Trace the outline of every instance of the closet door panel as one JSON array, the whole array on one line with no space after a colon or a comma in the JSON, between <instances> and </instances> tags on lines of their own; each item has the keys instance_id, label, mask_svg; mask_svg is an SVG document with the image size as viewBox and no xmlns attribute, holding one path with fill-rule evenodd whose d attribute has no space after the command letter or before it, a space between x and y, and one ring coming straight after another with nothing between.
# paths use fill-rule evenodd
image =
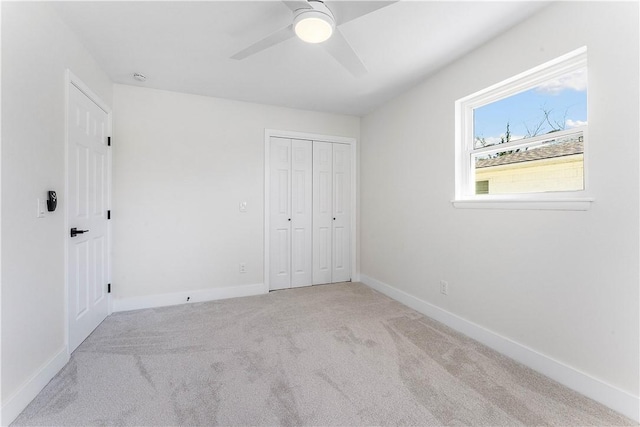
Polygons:
<instances>
[{"instance_id":1,"label":"closet door panel","mask_svg":"<svg viewBox=\"0 0 640 427\"><path fill-rule=\"evenodd\" d=\"M270 229L269 281L271 290L291 288L291 166L291 140L287 139L272 137L270 148Z\"/></svg>"},{"instance_id":2,"label":"closet door panel","mask_svg":"<svg viewBox=\"0 0 640 427\"><path fill-rule=\"evenodd\" d=\"M345 144L271 137L269 149L269 234L269 281L271 290L338 282L351 280L350 224L351 202L351 145Z\"/></svg>"},{"instance_id":3,"label":"closet door panel","mask_svg":"<svg viewBox=\"0 0 640 427\"><path fill-rule=\"evenodd\" d=\"M332 283L332 254L333 190L332 176L333 160L333 144L324 142L313 141L313 285L319 284Z\"/></svg>"},{"instance_id":4,"label":"closet door panel","mask_svg":"<svg viewBox=\"0 0 640 427\"><path fill-rule=\"evenodd\" d=\"M350 192L351 186L351 147L348 145L335 143L333 147L332 189L333 201L332 265L332 282L337 282L348 281L351 279L350 252L350 228L351 196Z\"/></svg>"},{"instance_id":5,"label":"closet door panel","mask_svg":"<svg viewBox=\"0 0 640 427\"><path fill-rule=\"evenodd\" d=\"M291 204L292 209L291 214L292 252L291 287L308 286L312 284L312 169L312 142L307 140L292 140L292 161L291 166L292 181Z\"/></svg>"}]
</instances>

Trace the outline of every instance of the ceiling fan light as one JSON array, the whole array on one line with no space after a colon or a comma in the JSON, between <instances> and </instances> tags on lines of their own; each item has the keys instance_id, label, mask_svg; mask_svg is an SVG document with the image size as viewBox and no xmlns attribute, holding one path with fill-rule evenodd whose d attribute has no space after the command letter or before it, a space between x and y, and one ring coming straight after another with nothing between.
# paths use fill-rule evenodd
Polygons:
<instances>
[{"instance_id":1,"label":"ceiling fan light","mask_svg":"<svg viewBox=\"0 0 640 427\"><path fill-rule=\"evenodd\" d=\"M315 11L308 11L297 16L294 23L294 30L296 35L302 40L309 43L320 43L325 41L331 37L334 27L334 23L331 18L323 13Z\"/></svg>"}]
</instances>

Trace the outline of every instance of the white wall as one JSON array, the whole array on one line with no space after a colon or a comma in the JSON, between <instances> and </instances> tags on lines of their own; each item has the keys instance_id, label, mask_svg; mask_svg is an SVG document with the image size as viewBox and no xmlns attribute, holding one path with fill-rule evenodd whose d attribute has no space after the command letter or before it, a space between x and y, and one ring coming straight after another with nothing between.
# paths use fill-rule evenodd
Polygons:
<instances>
[{"instance_id":1,"label":"white wall","mask_svg":"<svg viewBox=\"0 0 640 427\"><path fill-rule=\"evenodd\" d=\"M639 173L638 3L559 2L437 73L412 90L362 119L361 170L361 273L457 315L637 397L639 393ZM596 201L588 212L550 211L467 210L451 207L454 196L454 104L455 100L584 45L588 45L589 81L589 107L588 174ZM438 283L442 279L449 281L449 296L440 295Z\"/></svg>"},{"instance_id":2,"label":"white wall","mask_svg":"<svg viewBox=\"0 0 640 427\"><path fill-rule=\"evenodd\" d=\"M263 283L263 250L264 134L266 128L359 138L360 119L356 117L317 113L116 84L114 91L113 204L113 291L115 309L154 305L154 301L165 303L183 302L184 294L158 299L157 295L231 288ZM249 205L246 213L239 213L239 204L244 200ZM246 263L247 273L239 274L240 262ZM203 293L193 292L191 301Z\"/></svg>"},{"instance_id":3,"label":"white wall","mask_svg":"<svg viewBox=\"0 0 640 427\"><path fill-rule=\"evenodd\" d=\"M2 274L2 342L1 365L3 410L12 401L11 412L20 398L16 393L28 386L57 354L65 354L64 278L65 264L64 244L66 236L64 225L65 199L65 71L68 67L110 105L113 85L69 29L45 3L2 2ZM59 198L58 209L41 219L36 219L36 198L44 198L49 189L56 190Z\"/></svg>"},{"instance_id":4,"label":"white wall","mask_svg":"<svg viewBox=\"0 0 640 427\"><path fill-rule=\"evenodd\" d=\"M632 394L638 396L639 295L638 52L638 3L615 4L561 2L443 70L410 92L362 119L361 169L362 272L474 322ZM147 298L158 294L233 287L263 282L263 143L264 127L360 138L360 118L316 113L117 85L114 90L114 118L113 285L116 299ZM64 202L64 70L68 67L111 105L112 84L75 37L45 3L2 2L2 355L2 408L64 348ZM585 44L589 47L590 178L597 201L588 212L455 210L451 205L454 188L454 100ZM35 200L53 187L60 196L57 212L35 219ZM449 297L438 294L438 280L450 281ZM248 213L238 213L238 202L248 201ZM238 262L247 263L247 274L238 274Z\"/></svg>"}]
</instances>

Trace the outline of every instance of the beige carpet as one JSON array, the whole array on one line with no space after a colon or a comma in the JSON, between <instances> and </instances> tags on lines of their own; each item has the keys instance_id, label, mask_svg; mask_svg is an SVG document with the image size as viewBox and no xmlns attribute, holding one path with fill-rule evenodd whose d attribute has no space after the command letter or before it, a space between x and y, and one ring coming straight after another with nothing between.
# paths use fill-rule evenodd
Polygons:
<instances>
[{"instance_id":1,"label":"beige carpet","mask_svg":"<svg viewBox=\"0 0 640 427\"><path fill-rule=\"evenodd\" d=\"M267 295L113 314L73 354L71 360L15 421L15 425L435 425L581 425L634 425L630 420L540 375L356 282L274 292Z\"/></svg>"}]
</instances>

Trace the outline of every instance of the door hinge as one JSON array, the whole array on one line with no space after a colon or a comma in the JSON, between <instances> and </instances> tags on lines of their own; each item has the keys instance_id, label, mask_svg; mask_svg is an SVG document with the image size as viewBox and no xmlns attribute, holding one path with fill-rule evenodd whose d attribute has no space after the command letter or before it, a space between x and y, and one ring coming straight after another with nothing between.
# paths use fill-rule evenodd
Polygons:
<instances>
[{"instance_id":1,"label":"door hinge","mask_svg":"<svg viewBox=\"0 0 640 427\"><path fill-rule=\"evenodd\" d=\"M107 293L111 293L111 285L109 282L107 285Z\"/></svg>"},{"instance_id":2,"label":"door hinge","mask_svg":"<svg viewBox=\"0 0 640 427\"><path fill-rule=\"evenodd\" d=\"M110 146L111 146L111 138L109 135L107 138L107 145Z\"/></svg>"},{"instance_id":3,"label":"door hinge","mask_svg":"<svg viewBox=\"0 0 640 427\"><path fill-rule=\"evenodd\" d=\"M111 211L109 210L107 210L107 219L110 220L111 218Z\"/></svg>"}]
</instances>

